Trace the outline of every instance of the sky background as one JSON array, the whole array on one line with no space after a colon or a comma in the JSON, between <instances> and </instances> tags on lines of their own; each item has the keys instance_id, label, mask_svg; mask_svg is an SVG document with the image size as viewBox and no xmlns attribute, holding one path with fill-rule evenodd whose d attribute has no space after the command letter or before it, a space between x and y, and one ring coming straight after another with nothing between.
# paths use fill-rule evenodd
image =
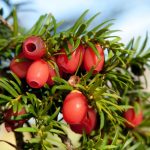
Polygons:
<instances>
[{"instance_id":1,"label":"sky background","mask_svg":"<svg viewBox=\"0 0 150 150\"><path fill-rule=\"evenodd\" d=\"M57 21L59 21L64 20L66 24L73 24L78 17L79 17L81 13L87 9L89 9L90 10L87 16L87 18L97 13L97 12L101 12L101 15L94 21L93 25L99 24L100 23L105 20L110 19L115 19L113 29L117 29L122 30L116 34L122 37L122 41L126 43L127 42L133 37L141 36L145 36L146 32L150 33L150 0L11 0L12 3L23 2L28 2L28 4L27 5L23 5L18 13L20 23L23 27L28 28L29 28L36 22L40 15L47 13L52 13L55 17ZM0 7L5 7L4 16L8 16L8 9L6 5L0 0ZM25 9L32 9L35 11L24 11L22 10L27 10Z\"/></svg>"}]
</instances>

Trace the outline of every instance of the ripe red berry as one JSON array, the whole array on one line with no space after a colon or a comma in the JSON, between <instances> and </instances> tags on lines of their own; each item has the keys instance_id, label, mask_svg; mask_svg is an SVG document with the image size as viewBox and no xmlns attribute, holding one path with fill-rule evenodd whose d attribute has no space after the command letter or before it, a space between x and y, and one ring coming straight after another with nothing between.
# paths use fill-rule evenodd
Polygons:
<instances>
[{"instance_id":1,"label":"ripe red berry","mask_svg":"<svg viewBox=\"0 0 150 150\"><path fill-rule=\"evenodd\" d=\"M133 108L128 109L126 112L125 111L123 115L124 117L128 122L126 122L126 126L129 128L133 128L136 127L141 124L141 123L143 119L143 114L142 110L139 110L139 112L137 114Z\"/></svg>"},{"instance_id":2,"label":"ripe red berry","mask_svg":"<svg viewBox=\"0 0 150 150\"><path fill-rule=\"evenodd\" d=\"M21 53L13 59L12 60L10 63L10 70L16 74L19 78L24 78L26 75L28 69L32 62L29 60L25 58L23 53Z\"/></svg>"},{"instance_id":3,"label":"ripe red berry","mask_svg":"<svg viewBox=\"0 0 150 150\"><path fill-rule=\"evenodd\" d=\"M35 60L39 59L46 54L46 46L44 42L41 37L35 36L30 36L32 37L28 37L23 43L23 52L25 56L25 57L30 59Z\"/></svg>"},{"instance_id":4,"label":"ripe red berry","mask_svg":"<svg viewBox=\"0 0 150 150\"><path fill-rule=\"evenodd\" d=\"M5 127L8 132L13 130L19 127L23 126L23 125L26 121L26 119L16 120L15 121L15 117L20 116L26 114L26 112L25 108L22 108L19 112L17 111L18 112L13 112L13 110L11 109L6 110L4 113L4 115ZM14 120L13 118L14 116Z\"/></svg>"},{"instance_id":5,"label":"ripe red berry","mask_svg":"<svg viewBox=\"0 0 150 150\"><path fill-rule=\"evenodd\" d=\"M52 85L54 84L54 81L51 79L57 75L54 67L52 64L49 64L49 76L47 82L47 84L51 86Z\"/></svg>"},{"instance_id":6,"label":"ripe red berry","mask_svg":"<svg viewBox=\"0 0 150 150\"><path fill-rule=\"evenodd\" d=\"M27 82L28 83L30 87L35 88L40 88L47 82L49 74L49 68L48 63L41 59L34 61L30 66L28 70L26 78Z\"/></svg>"},{"instance_id":7,"label":"ripe red berry","mask_svg":"<svg viewBox=\"0 0 150 150\"><path fill-rule=\"evenodd\" d=\"M81 65L83 57L84 49L84 48L81 44L76 50L72 51L72 46L69 44L68 46L70 50L71 54L70 58L71 57L70 59L69 59L66 54L64 49L63 49L59 52L63 53L61 54L57 57L57 63L60 68L63 72L71 74L75 73L75 72L80 65Z\"/></svg>"},{"instance_id":8,"label":"ripe red berry","mask_svg":"<svg viewBox=\"0 0 150 150\"><path fill-rule=\"evenodd\" d=\"M84 68L87 72L91 70L92 67L94 67L93 73L97 73L101 71L103 69L104 63L104 52L100 45L98 44L97 43L96 47L100 55L100 59L99 59L92 49L91 47L88 47L85 51L83 59L83 64Z\"/></svg>"},{"instance_id":9,"label":"ripe red berry","mask_svg":"<svg viewBox=\"0 0 150 150\"><path fill-rule=\"evenodd\" d=\"M62 111L63 117L66 122L70 124L77 124L81 122L83 120L86 115L88 109L88 105L86 97L79 91L75 90L71 92L66 96L66 97L64 101Z\"/></svg>"},{"instance_id":10,"label":"ripe red berry","mask_svg":"<svg viewBox=\"0 0 150 150\"><path fill-rule=\"evenodd\" d=\"M82 121L81 123L77 124L70 124L70 128L73 129L71 130L77 133L82 134L84 130L86 134L89 134L95 129L97 121L97 116L96 111L92 108L88 108L88 109L87 113L85 117Z\"/></svg>"}]
</instances>

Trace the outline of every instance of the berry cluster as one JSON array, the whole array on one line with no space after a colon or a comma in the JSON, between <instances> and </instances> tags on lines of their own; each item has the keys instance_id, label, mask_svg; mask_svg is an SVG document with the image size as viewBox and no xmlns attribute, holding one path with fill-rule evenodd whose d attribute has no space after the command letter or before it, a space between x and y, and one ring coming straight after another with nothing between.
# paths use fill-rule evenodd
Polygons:
<instances>
[{"instance_id":1,"label":"berry cluster","mask_svg":"<svg viewBox=\"0 0 150 150\"><path fill-rule=\"evenodd\" d=\"M80 67L82 63L83 65L84 70L89 71L90 71L93 66L94 70L93 73L97 73L102 70L102 69L104 65L104 53L100 45L96 45L96 47L100 55L100 59L99 59L90 47L86 48L86 51L83 45L81 45L75 50L73 50L71 45L69 43L68 46L70 51L71 57L69 59L63 47L55 57L48 58L50 59L46 60L44 60L44 56L46 55L47 49L45 44L42 38L35 36L31 36L25 40L23 44L21 53L12 60L10 64L10 69L20 78L26 78L26 80L28 84L31 88L39 88L43 87L45 83L52 85L54 84L52 78L52 77L56 76L56 72L54 66L50 63L48 62L53 61L58 65L59 69L59 73L61 74L61 72L67 73L72 75L76 72L79 67Z\"/></svg>"},{"instance_id":2,"label":"berry cluster","mask_svg":"<svg viewBox=\"0 0 150 150\"><path fill-rule=\"evenodd\" d=\"M32 88L39 88L43 87L46 83L50 86L54 85L53 77L57 76L55 68L52 62L56 64L59 69L59 74L62 78L64 74L68 74L72 79L73 77L78 78L74 75L78 70L79 68L84 71L89 72L92 68L93 74L97 74L103 69L105 60L104 51L102 47L98 44L94 44L100 57L97 55L91 47L81 44L75 49L73 49L72 45L68 43L69 57L64 48L61 49L52 56L48 57L46 56L47 52L47 47L45 43L40 36L31 36L26 39L23 43L21 53L12 60L10 64L10 69L20 78L25 78L28 85ZM63 103L62 113L64 119L70 126L70 127L74 132L82 134L84 130L85 134L89 134L95 129L97 122L97 113L95 109L88 105L88 100L86 96L82 92L78 90L74 90L68 94L65 99ZM127 127L134 127L138 125L142 122L142 114L138 117L136 117L134 110L129 110L124 114L124 118L127 119L128 123L126 123ZM72 81L67 81L73 86L77 83L72 83Z\"/></svg>"},{"instance_id":3,"label":"berry cluster","mask_svg":"<svg viewBox=\"0 0 150 150\"><path fill-rule=\"evenodd\" d=\"M39 88L43 87L45 83L51 84L53 83L51 79L52 77L56 75L56 74L52 66L43 59L46 54L46 47L45 43L42 39L41 37L35 36L31 36L25 40L23 44L21 53L12 60L10 64L10 69L20 78L26 78L26 80L28 84L31 88Z\"/></svg>"},{"instance_id":4,"label":"berry cluster","mask_svg":"<svg viewBox=\"0 0 150 150\"><path fill-rule=\"evenodd\" d=\"M69 125L70 123L70 128L75 132L81 134L82 134L84 130L86 134L90 134L95 128L96 127L97 117L96 112L93 107L92 109L89 105L88 107L87 98L79 91L75 90L73 91L67 95L64 101L63 107L63 111L62 109L64 119Z\"/></svg>"},{"instance_id":5,"label":"berry cluster","mask_svg":"<svg viewBox=\"0 0 150 150\"><path fill-rule=\"evenodd\" d=\"M48 60L46 56L47 50L45 43L41 37L35 36L31 36L24 41L22 46L22 50L20 54L13 59L10 64L10 69L20 78L25 78L28 85L32 88L39 88L43 87L46 83L53 86L54 82L52 79L56 75L56 71L53 65L48 62L52 61L58 65L60 75L67 74L72 77L79 68L80 67L87 72L93 69L93 75L101 71L104 65L104 52L102 48L99 44L95 45L99 53L100 57L97 56L91 47L86 47L80 44L74 51L70 43L68 46L70 53L70 58L68 57L64 48L58 51L55 56L51 56ZM64 101L63 106L63 116L65 121L70 124L71 129L76 132L82 134L83 130L89 135L96 125L96 111L88 105L88 101L86 97L79 91L73 91L67 95ZM71 110L71 116L70 113L70 108Z\"/></svg>"}]
</instances>

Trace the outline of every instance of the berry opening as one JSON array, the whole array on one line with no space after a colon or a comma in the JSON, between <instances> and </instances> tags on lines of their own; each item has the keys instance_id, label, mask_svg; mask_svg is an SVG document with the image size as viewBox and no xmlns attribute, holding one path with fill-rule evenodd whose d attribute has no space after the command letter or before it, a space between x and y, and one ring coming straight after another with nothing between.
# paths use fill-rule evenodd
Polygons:
<instances>
[{"instance_id":1,"label":"berry opening","mask_svg":"<svg viewBox=\"0 0 150 150\"><path fill-rule=\"evenodd\" d=\"M27 50L30 52L32 52L36 50L36 45L33 43L28 43L26 46Z\"/></svg>"},{"instance_id":2,"label":"berry opening","mask_svg":"<svg viewBox=\"0 0 150 150\"><path fill-rule=\"evenodd\" d=\"M31 81L30 84L31 87L34 88L39 88L40 85L35 81Z\"/></svg>"}]
</instances>

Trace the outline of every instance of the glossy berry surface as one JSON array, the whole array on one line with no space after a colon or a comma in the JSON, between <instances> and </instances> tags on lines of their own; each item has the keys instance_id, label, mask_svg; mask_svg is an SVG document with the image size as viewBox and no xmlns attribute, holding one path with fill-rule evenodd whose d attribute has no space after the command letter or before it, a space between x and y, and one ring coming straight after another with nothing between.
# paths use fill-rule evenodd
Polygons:
<instances>
[{"instance_id":1,"label":"glossy berry surface","mask_svg":"<svg viewBox=\"0 0 150 150\"><path fill-rule=\"evenodd\" d=\"M78 67L80 67L80 66L82 62L84 50L84 47L81 45L75 50L72 52L72 46L70 45L67 46L69 47L71 54L69 59L66 54L64 49L63 49L59 52L62 54L58 55L57 59L57 63L59 67L63 72L71 74L75 73Z\"/></svg>"},{"instance_id":2,"label":"glossy berry surface","mask_svg":"<svg viewBox=\"0 0 150 150\"><path fill-rule=\"evenodd\" d=\"M30 66L27 73L26 80L29 86L33 88L40 88L47 82L49 75L49 68L48 63L41 59L34 61Z\"/></svg>"},{"instance_id":3,"label":"glossy berry surface","mask_svg":"<svg viewBox=\"0 0 150 150\"><path fill-rule=\"evenodd\" d=\"M97 116L96 111L92 108L88 108L88 109L87 113L85 117L82 121L81 123L77 124L70 124L70 126L71 130L75 132L75 133L82 134L83 134L83 130L86 134L89 134L95 129L97 121Z\"/></svg>"},{"instance_id":4,"label":"glossy berry surface","mask_svg":"<svg viewBox=\"0 0 150 150\"><path fill-rule=\"evenodd\" d=\"M46 54L46 46L44 42L41 37L35 36L30 36L32 37L28 37L23 43L23 52L26 58L34 60L40 59L42 57Z\"/></svg>"},{"instance_id":5,"label":"glossy berry surface","mask_svg":"<svg viewBox=\"0 0 150 150\"><path fill-rule=\"evenodd\" d=\"M126 122L126 126L130 128L132 128L136 127L141 124L141 123L143 119L143 114L142 110L139 110L139 112L137 114L133 108L131 108L129 109L125 112L124 113L124 117L129 123Z\"/></svg>"},{"instance_id":6,"label":"glossy berry surface","mask_svg":"<svg viewBox=\"0 0 150 150\"><path fill-rule=\"evenodd\" d=\"M97 44L96 47L100 55L100 59L98 58L94 52L91 47L86 48L83 59L83 66L84 68L87 72L91 70L93 66L93 69L94 67L93 73L97 73L101 71L103 68L105 59L104 56L104 52L100 45Z\"/></svg>"},{"instance_id":7,"label":"glossy berry surface","mask_svg":"<svg viewBox=\"0 0 150 150\"><path fill-rule=\"evenodd\" d=\"M14 113L12 109L9 109L4 112L4 115L5 127L8 132L11 131L12 131L17 128L23 126L23 125L26 121L26 119L16 120L15 121L15 117L20 116L26 114L26 112L25 108L23 108L19 111L15 112Z\"/></svg>"},{"instance_id":8,"label":"glossy berry surface","mask_svg":"<svg viewBox=\"0 0 150 150\"><path fill-rule=\"evenodd\" d=\"M63 103L62 113L63 115L64 120L69 124L77 124L81 122L84 118L86 115L88 109L88 105L86 97L79 91L75 90L76 91L73 91L67 95Z\"/></svg>"},{"instance_id":9,"label":"glossy berry surface","mask_svg":"<svg viewBox=\"0 0 150 150\"><path fill-rule=\"evenodd\" d=\"M10 63L10 70L14 73L20 78L25 78L27 73L27 71L32 62L31 60L26 59L23 53L20 53L19 55L12 59L12 61Z\"/></svg>"}]
</instances>

